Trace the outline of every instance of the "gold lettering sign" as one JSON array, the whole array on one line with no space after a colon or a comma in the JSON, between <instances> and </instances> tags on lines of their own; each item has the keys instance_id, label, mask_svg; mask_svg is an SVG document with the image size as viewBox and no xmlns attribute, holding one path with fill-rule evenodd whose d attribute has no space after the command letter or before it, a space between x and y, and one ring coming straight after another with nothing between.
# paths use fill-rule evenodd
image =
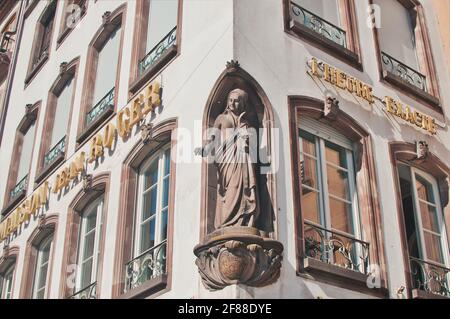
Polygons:
<instances>
[{"instance_id":1,"label":"gold lettering sign","mask_svg":"<svg viewBox=\"0 0 450 319\"><path fill-rule=\"evenodd\" d=\"M409 106L405 105L398 101L397 101L390 97L386 96L385 101L386 111L391 114L413 125L421 129L426 131L432 135L437 135L435 119L420 112L413 110Z\"/></svg>"},{"instance_id":2,"label":"gold lettering sign","mask_svg":"<svg viewBox=\"0 0 450 319\"><path fill-rule=\"evenodd\" d=\"M33 193L31 197L22 202L9 216L9 217L0 224L0 241L2 241L11 234L17 231L18 228L25 222L29 220L31 214L36 214L38 210L46 205L48 201L48 195L49 185L47 181Z\"/></svg>"},{"instance_id":3,"label":"gold lettering sign","mask_svg":"<svg viewBox=\"0 0 450 319\"><path fill-rule=\"evenodd\" d=\"M85 152L81 152L80 155L71 162L68 167L64 168L60 173L55 176L55 180L54 185L52 192L56 194L61 190L68 186L71 181L75 180L84 169L85 157Z\"/></svg>"},{"instance_id":4,"label":"gold lettering sign","mask_svg":"<svg viewBox=\"0 0 450 319\"><path fill-rule=\"evenodd\" d=\"M318 59L313 57L309 62L310 71L312 75L325 81L341 89L346 90L351 93L356 95L364 99L371 104L375 102L373 94L373 88L370 86L338 69L331 66L323 62L319 62Z\"/></svg>"}]
</instances>

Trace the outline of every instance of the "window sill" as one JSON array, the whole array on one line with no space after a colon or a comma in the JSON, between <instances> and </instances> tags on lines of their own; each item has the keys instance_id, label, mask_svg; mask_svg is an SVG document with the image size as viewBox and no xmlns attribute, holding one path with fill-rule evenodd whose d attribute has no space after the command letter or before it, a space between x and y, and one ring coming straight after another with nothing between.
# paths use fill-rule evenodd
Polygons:
<instances>
[{"instance_id":1,"label":"window sill","mask_svg":"<svg viewBox=\"0 0 450 319\"><path fill-rule=\"evenodd\" d=\"M302 260L302 270L296 274L298 275L310 279L319 281L346 289L360 292L361 293L372 295L376 297L383 298L388 297L389 293L385 286L384 280L381 283L381 288L368 288L367 283L369 276L362 273L323 262L312 258L307 257Z\"/></svg>"},{"instance_id":2,"label":"window sill","mask_svg":"<svg viewBox=\"0 0 450 319\"><path fill-rule=\"evenodd\" d=\"M25 81L25 85L28 86L32 80L42 68L49 58L49 54L48 53L44 53L42 57L40 59L36 64L33 69L32 68L26 77Z\"/></svg>"},{"instance_id":3,"label":"window sill","mask_svg":"<svg viewBox=\"0 0 450 319\"><path fill-rule=\"evenodd\" d=\"M133 95L137 92L154 76L177 55L178 51L177 45L172 45L158 60L153 66L148 69L134 81L132 83L129 90Z\"/></svg>"},{"instance_id":4,"label":"window sill","mask_svg":"<svg viewBox=\"0 0 450 319\"><path fill-rule=\"evenodd\" d=\"M411 292L412 299L450 299L449 297L444 296L436 294L422 290L418 289L412 289Z\"/></svg>"},{"instance_id":5,"label":"window sill","mask_svg":"<svg viewBox=\"0 0 450 319\"><path fill-rule=\"evenodd\" d=\"M442 109L440 105L440 100L434 96L428 93L405 81L400 77L396 75L389 71L383 70L382 76L383 80L394 86L399 89L405 91L414 97L419 98L423 102L424 102L434 110L442 114Z\"/></svg>"},{"instance_id":6,"label":"window sill","mask_svg":"<svg viewBox=\"0 0 450 319\"><path fill-rule=\"evenodd\" d=\"M148 297L153 294L162 290L167 287L167 279L168 275L165 274L150 280L146 282L140 286L125 293L117 297L119 299L142 299Z\"/></svg>"},{"instance_id":7,"label":"window sill","mask_svg":"<svg viewBox=\"0 0 450 319\"><path fill-rule=\"evenodd\" d=\"M46 167L41 168L41 169L35 179L35 188L43 181L44 181L46 177L60 165L65 159L65 153L63 152L58 155L58 156L51 164Z\"/></svg>"},{"instance_id":8,"label":"window sill","mask_svg":"<svg viewBox=\"0 0 450 319\"><path fill-rule=\"evenodd\" d=\"M360 60L359 55L352 51L330 40L324 36L306 27L295 20L290 20L288 32L289 30L294 36L299 37L308 41L312 44L320 47L321 49L325 49L325 52L330 54L349 64L362 72L362 64Z\"/></svg>"},{"instance_id":9,"label":"window sill","mask_svg":"<svg viewBox=\"0 0 450 319\"><path fill-rule=\"evenodd\" d=\"M9 200L9 201L6 205L2 210L1 215L1 220L4 220L8 216L10 212L12 212L15 207L26 197L26 190L24 189L14 198Z\"/></svg>"},{"instance_id":10,"label":"window sill","mask_svg":"<svg viewBox=\"0 0 450 319\"><path fill-rule=\"evenodd\" d=\"M80 147L87 139L101 128L105 122L107 122L112 116L115 112L114 111L114 105L110 105L107 110L96 119L87 126L86 126L82 132L77 138L78 147Z\"/></svg>"}]
</instances>

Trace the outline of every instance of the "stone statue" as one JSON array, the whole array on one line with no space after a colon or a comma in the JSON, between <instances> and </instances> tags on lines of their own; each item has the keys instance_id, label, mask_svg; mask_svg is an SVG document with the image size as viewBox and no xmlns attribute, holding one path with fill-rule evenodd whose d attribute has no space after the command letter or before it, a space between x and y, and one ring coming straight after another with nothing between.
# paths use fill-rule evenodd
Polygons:
<instances>
[{"instance_id":1,"label":"stone statue","mask_svg":"<svg viewBox=\"0 0 450 319\"><path fill-rule=\"evenodd\" d=\"M213 133L209 139L207 145L202 149L196 149L194 153L208 156L214 152L214 163L217 169L217 198L215 216L215 228L218 229L229 226L242 226L255 227L257 219L260 214L260 202L259 204L256 170L257 161L256 157L257 141L256 136L251 134L255 132L247 118L248 104L248 94L240 89L234 89L228 94L226 110L216 118L214 125Z\"/></svg>"}]
</instances>

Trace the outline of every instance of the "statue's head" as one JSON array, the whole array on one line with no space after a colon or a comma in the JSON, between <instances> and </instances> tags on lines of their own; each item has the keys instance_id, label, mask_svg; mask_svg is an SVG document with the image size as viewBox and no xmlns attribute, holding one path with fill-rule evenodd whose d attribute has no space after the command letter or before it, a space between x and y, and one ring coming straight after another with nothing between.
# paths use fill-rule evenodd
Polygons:
<instances>
[{"instance_id":1,"label":"statue's head","mask_svg":"<svg viewBox=\"0 0 450 319\"><path fill-rule=\"evenodd\" d=\"M246 110L247 106L248 99L248 95L244 90L238 89L233 89L228 95L227 109L234 113L235 114L240 114Z\"/></svg>"}]
</instances>

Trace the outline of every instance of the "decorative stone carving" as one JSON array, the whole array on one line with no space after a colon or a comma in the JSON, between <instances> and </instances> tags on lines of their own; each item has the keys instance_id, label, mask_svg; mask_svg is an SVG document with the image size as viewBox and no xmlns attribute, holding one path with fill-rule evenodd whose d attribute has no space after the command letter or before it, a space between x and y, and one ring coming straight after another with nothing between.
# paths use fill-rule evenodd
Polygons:
<instances>
[{"instance_id":1,"label":"decorative stone carving","mask_svg":"<svg viewBox=\"0 0 450 319\"><path fill-rule=\"evenodd\" d=\"M280 273L283 247L281 243L272 239L260 237L257 229L249 227L229 227L221 231L217 231L212 233L205 244L196 246L193 251L197 257L196 264L198 268L205 287L210 290L217 290L233 284L244 284L249 286L258 287L265 286L275 282L278 278Z\"/></svg>"},{"instance_id":2,"label":"decorative stone carving","mask_svg":"<svg viewBox=\"0 0 450 319\"><path fill-rule=\"evenodd\" d=\"M152 139L153 125L152 123L145 123L141 125L140 130L141 136L141 140L143 144L148 144L151 140Z\"/></svg>"},{"instance_id":3,"label":"decorative stone carving","mask_svg":"<svg viewBox=\"0 0 450 319\"><path fill-rule=\"evenodd\" d=\"M424 141L419 141L417 142L416 143L416 159L422 161L426 159L428 157L429 151L428 143Z\"/></svg>"},{"instance_id":4,"label":"decorative stone carving","mask_svg":"<svg viewBox=\"0 0 450 319\"><path fill-rule=\"evenodd\" d=\"M42 231L45 226L45 216L44 214L40 214L38 217L38 226L37 226L40 232L41 231Z\"/></svg>"},{"instance_id":5,"label":"decorative stone carving","mask_svg":"<svg viewBox=\"0 0 450 319\"><path fill-rule=\"evenodd\" d=\"M106 11L102 16L102 24L105 26L109 24L110 24L111 20L111 13L110 11Z\"/></svg>"},{"instance_id":6,"label":"decorative stone carving","mask_svg":"<svg viewBox=\"0 0 450 319\"><path fill-rule=\"evenodd\" d=\"M36 112L33 112L33 104L26 104L25 109L25 116L27 119L28 120L32 122L35 120L36 120L37 114L36 116Z\"/></svg>"},{"instance_id":7,"label":"decorative stone carving","mask_svg":"<svg viewBox=\"0 0 450 319\"><path fill-rule=\"evenodd\" d=\"M213 131L205 146L194 151L198 155L215 157L213 162L217 172L217 191L214 223L215 231L206 237L205 241L194 248L194 254L198 257L196 262L205 287L211 290L217 290L233 284L242 284L258 287L271 284L279 277L283 247L278 241L263 236L263 232L258 227L264 221L272 219L261 206L258 179L258 166L257 153L258 145L257 130L251 125L257 121L250 117L250 108L248 95L246 91L238 88L228 92L226 109L215 119ZM240 67L236 61L227 62L227 68Z\"/></svg>"},{"instance_id":8,"label":"decorative stone carving","mask_svg":"<svg viewBox=\"0 0 450 319\"><path fill-rule=\"evenodd\" d=\"M226 63L226 68L229 70L234 70L240 68L240 65L238 61L236 60L231 60Z\"/></svg>"},{"instance_id":9,"label":"decorative stone carving","mask_svg":"<svg viewBox=\"0 0 450 319\"><path fill-rule=\"evenodd\" d=\"M325 99L323 114L324 117L330 120L335 120L337 117L339 110L339 100L328 93Z\"/></svg>"},{"instance_id":10,"label":"decorative stone carving","mask_svg":"<svg viewBox=\"0 0 450 319\"><path fill-rule=\"evenodd\" d=\"M93 178L91 174L85 174L82 176L83 190L83 191L88 192L92 187L92 180Z\"/></svg>"},{"instance_id":11,"label":"decorative stone carving","mask_svg":"<svg viewBox=\"0 0 450 319\"><path fill-rule=\"evenodd\" d=\"M63 62L60 64L59 73L61 76L67 72L67 68L68 64L67 62Z\"/></svg>"}]
</instances>

